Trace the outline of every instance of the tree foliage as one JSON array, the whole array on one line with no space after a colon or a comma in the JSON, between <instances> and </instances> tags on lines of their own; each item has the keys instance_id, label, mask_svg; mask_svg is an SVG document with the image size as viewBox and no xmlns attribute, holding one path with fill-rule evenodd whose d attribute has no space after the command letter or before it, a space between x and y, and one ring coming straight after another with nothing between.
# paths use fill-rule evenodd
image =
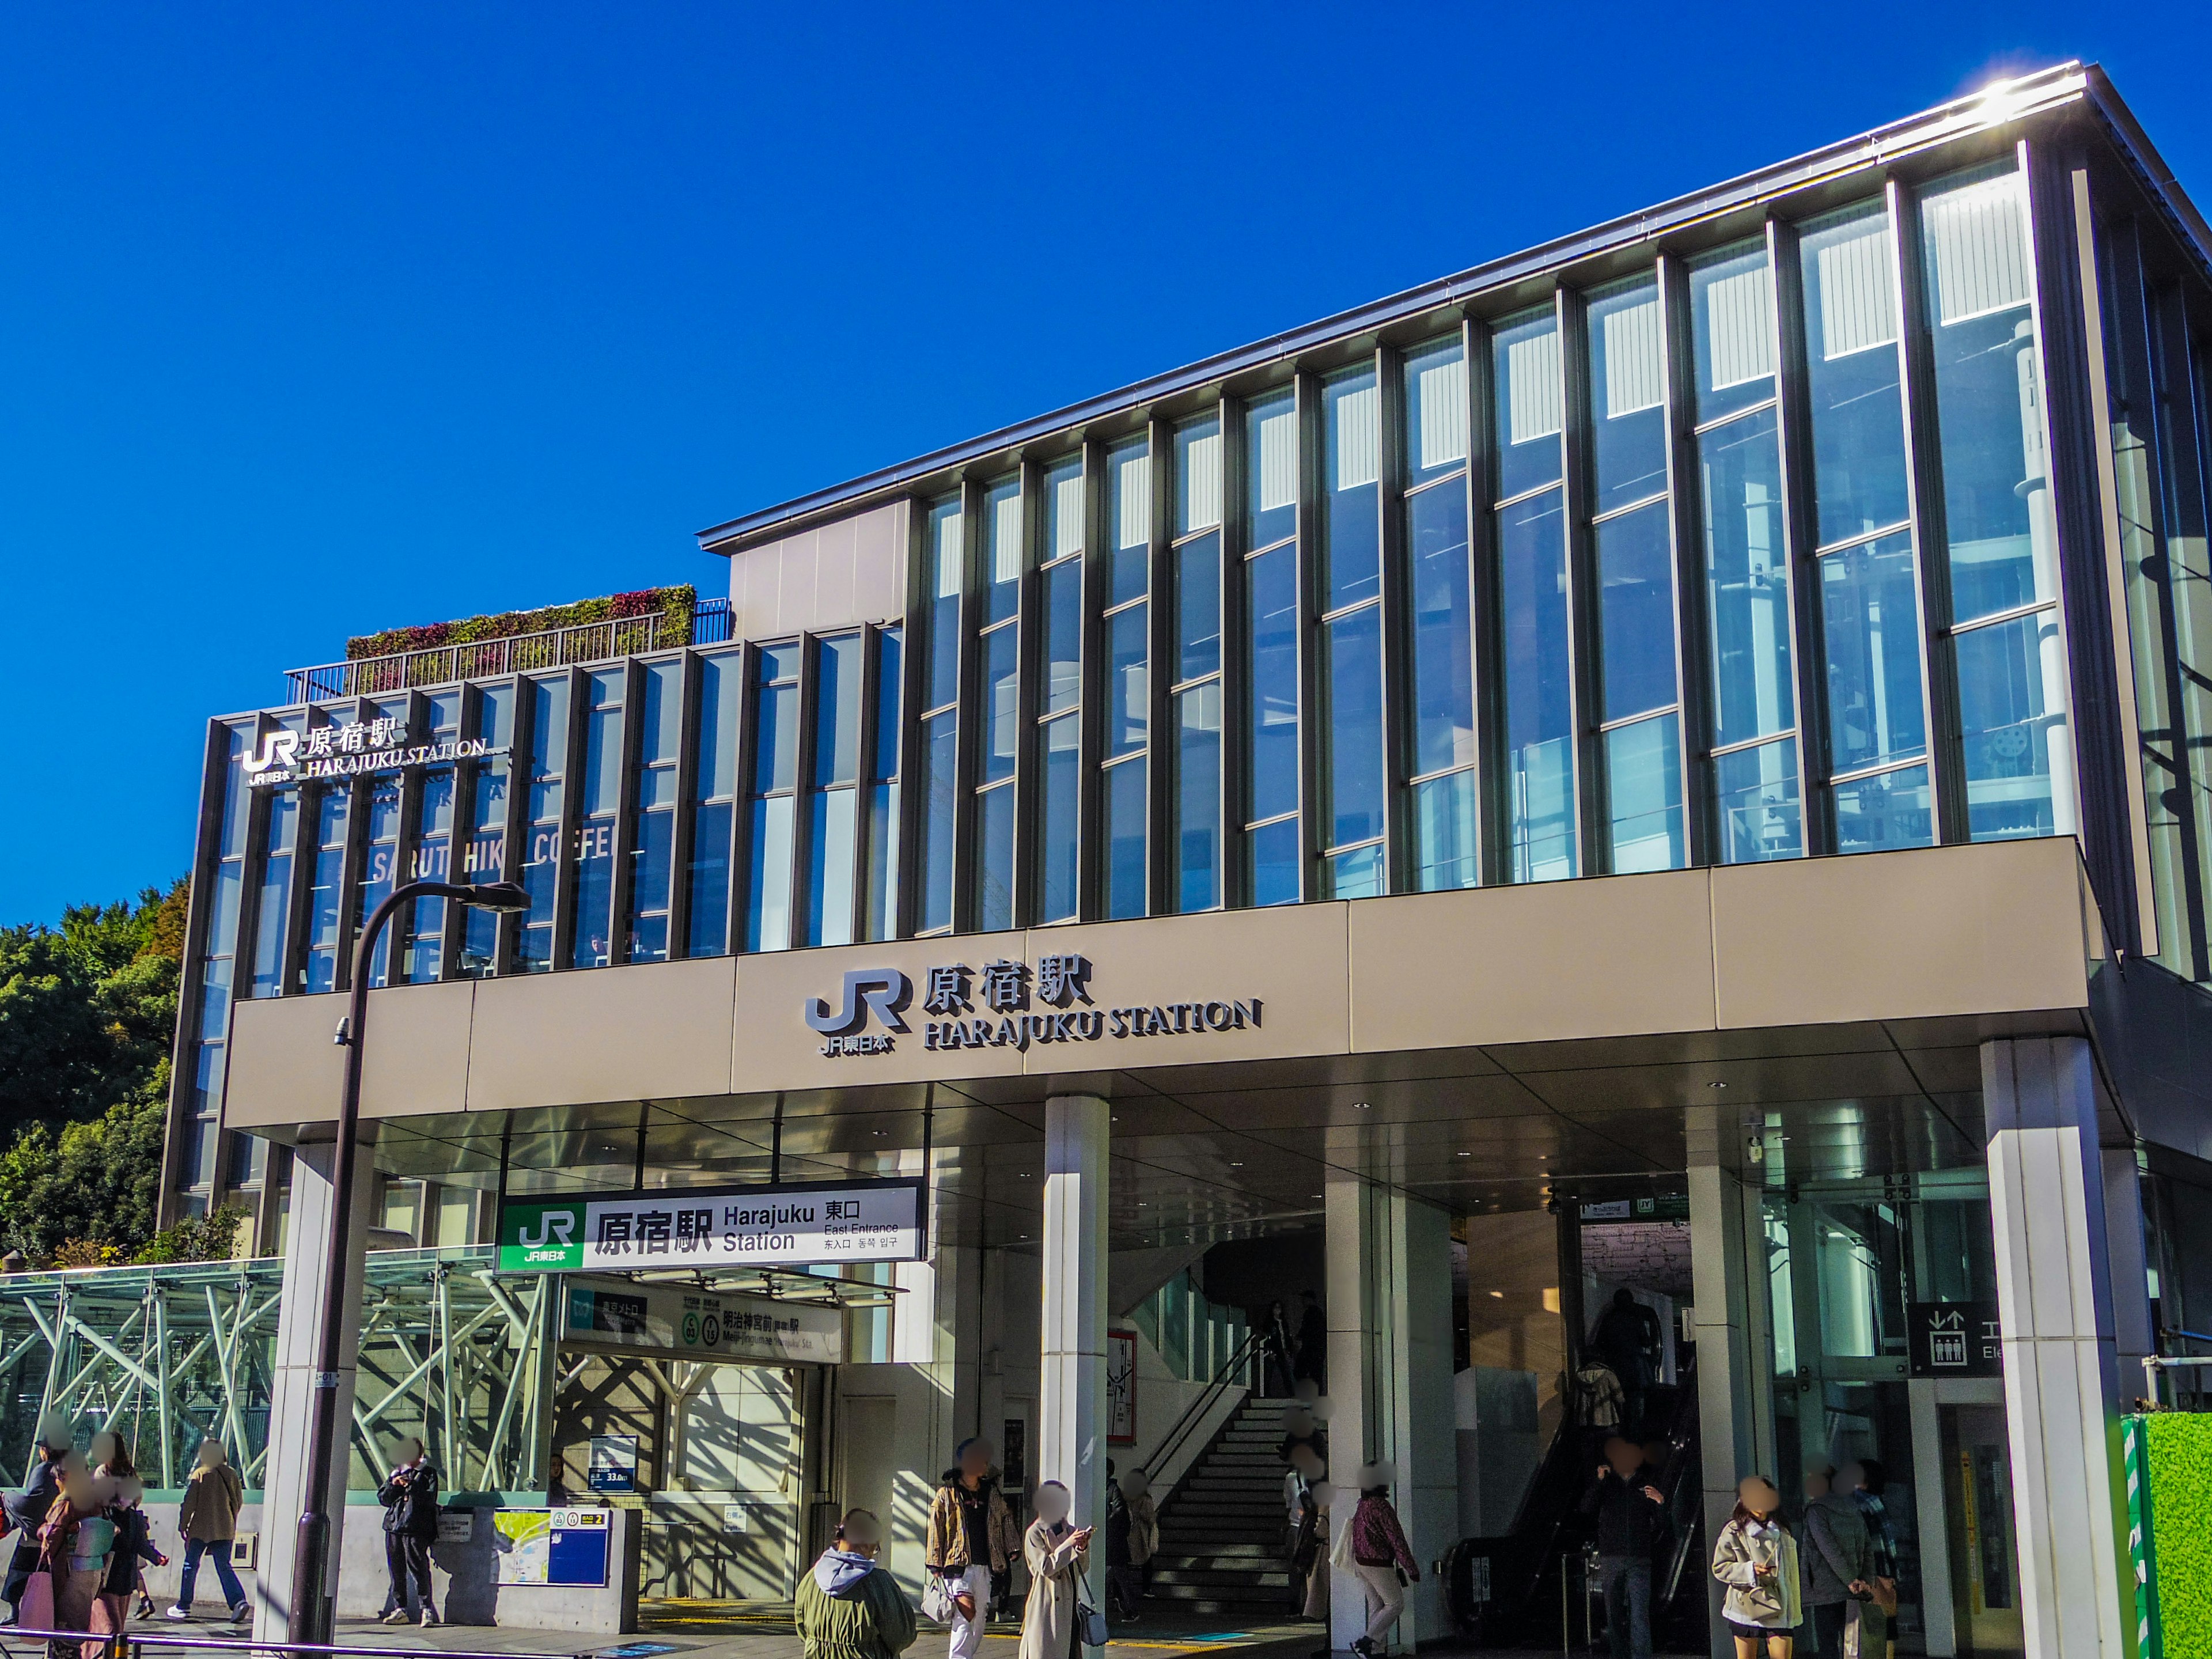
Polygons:
<instances>
[{"instance_id":1,"label":"tree foliage","mask_svg":"<svg viewBox=\"0 0 2212 1659\"><path fill-rule=\"evenodd\" d=\"M57 929L36 923L0 929L0 1241L41 1262L64 1250L80 1265L89 1265L104 1248L123 1259L136 1255L154 1237L188 893L181 879L168 890L146 889L136 904L70 906Z\"/></svg>"}]
</instances>

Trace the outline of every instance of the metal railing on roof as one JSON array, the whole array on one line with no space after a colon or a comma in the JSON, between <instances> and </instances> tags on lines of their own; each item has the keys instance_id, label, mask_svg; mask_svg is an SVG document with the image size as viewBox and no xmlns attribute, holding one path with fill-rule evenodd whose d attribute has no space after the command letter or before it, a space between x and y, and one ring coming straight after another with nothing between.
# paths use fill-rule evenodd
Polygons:
<instances>
[{"instance_id":1,"label":"metal railing on roof","mask_svg":"<svg viewBox=\"0 0 2212 1659\"><path fill-rule=\"evenodd\" d=\"M287 671L287 706L329 702L459 683L509 673L601 661L687 645L726 642L732 635L731 605L726 598L699 600L687 629L662 612L597 621L540 632L428 647L420 649Z\"/></svg>"}]
</instances>

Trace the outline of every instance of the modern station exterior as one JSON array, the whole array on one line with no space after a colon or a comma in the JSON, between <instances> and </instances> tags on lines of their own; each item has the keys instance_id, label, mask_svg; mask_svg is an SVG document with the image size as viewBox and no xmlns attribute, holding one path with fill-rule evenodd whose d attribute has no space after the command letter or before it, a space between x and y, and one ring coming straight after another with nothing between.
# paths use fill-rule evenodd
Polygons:
<instances>
[{"instance_id":1,"label":"modern station exterior","mask_svg":"<svg viewBox=\"0 0 2212 1659\"><path fill-rule=\"evenodd\" d=\"M1101 1515L1106 1455L1142 1462L1194 1402L1242 1334L1240 1285L1324 1302L1333 1478L1386 1457L1419 1557L1510 1527L1601 1297L1621 1283L1660 1312L1696 1389L1707 1549L1741 1475L1879 1456L1909 1550L1902 1651L2120 1656L2136 1640L2115 1417L2146 1385L2142 1359L2212 1327L2212 938L2211 234L2100 72L2069 64L1592 230L702 533L731 565L728 638L476 677L457 659L354 665L331 696L211 722L167 1182L177 1211L244 1202L259 1253L287 1257L264 1480L271 1514L297 1510L309 1312L319 1301L350 933L397 878L519 880L532 908L507 918L422 901L377 955L367 1036L362 1246L491 1279L500 1202L897 1178L923 1183L921 1259L806 1268L639 1255L634 1294L790 1310L792 1342L714 1353L614 1339L556 1295L516 1319L537 1364L501 1491L582 1486L587 1441L629 1425L665 1593L777 1596L841 1506L878 1507L912 1579L929 1492L962 1438L992 1439L1015 1494L1056 1477ZM1685 1215L1687 1281L1607 1266L1611 1222ZM1426 1572L1399 1641L1451 1633ZM353 751L394 763L311 777L301 757ZM261 1583L281 1596L288 1538L269 1526ZM1336 1646L1359 1625L1349 1578L1335 1596Z\"/></svg>"}]
</instances>

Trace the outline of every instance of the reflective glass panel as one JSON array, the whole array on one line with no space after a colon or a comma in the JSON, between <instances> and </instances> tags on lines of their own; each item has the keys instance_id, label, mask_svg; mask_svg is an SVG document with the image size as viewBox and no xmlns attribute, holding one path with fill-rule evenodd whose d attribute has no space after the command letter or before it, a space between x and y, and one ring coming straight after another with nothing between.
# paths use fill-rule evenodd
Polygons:
<instances>
[{"instance_id":1,"label":"reflective glass panel","mask_svg":"<svg viewBox=\"0 0 2212 1659\"><path fill-rule=\"evenodd\" d=\"M1147 441L1140 437L1115 446L1107 455L1109 579L1108 603L1109 606L1145 596L1149 586L1149 556L1152 515L1150 462Z\"/></svg>"},{"instance_id":2,"label":"reflective glass panel","mask_svg":"<svg viewBox=\"0 0 2212 1659\"><path fill-rule=\"evenodd\" d=\"M301 818L297 790L275 791L270 799L265 846L266 852L258 897L252 995L257 998L277 995L283 988L283 956L287 939L295 842Z\"/></svg>"},{"instance_id":3,"label":"reflective glass panel","mask_svg":"<svg viewBox=\"0 0 2212 1659\"><path fill-rule=\"evenodd\" d=\"M1802 856L1804 847L1794 738L1717 757L1715 765L1722 860L1727 863L1744 863Z\"/></svg>"},{"instance_id":4,"label":"reflective glass panel","mask_svg":"<svg viewBox=\"0 0 2212 1659\"><path fill-rule=\"evenodd\" d=\"M1920 204L1922 240L1934 364L1954 618L1960 622L2057 597L2054 520L2049 495L2040 371L2030 308L2031 283L2023 221L2024 190L2009 161L1956 176L1922 192Z\"/></svg>"},{"instance_id":5,"label":"reflective glass panel","mask_svg":"<svg viewBox=\"0 0 2212 1659\"><path fill-rule=\"evenodd\" d=\"M984 721L981 782L988 783L1012 777L1018 746L1018 626L1010 623L983 635L983 678Z\"/></svg>"},{"instance_id":6,"label":"reflective glass panel","mask_svg":"<svg viewBox=\"0 0 2212 1659\"><path fill-rule=\"evenodd\" d=\"M1298 434L1294 393L1287 391L1252 401L1246 414L1249 544L1253 550L1267 548L1292 535L1296 529L1298 489Z\"/></svg>"},{"instance_id":7,"label":"reflective glass panel","mask_svg":"<svg viewBox=\"0 0 2212 1659\"><path fill-rule=\"evenodd\" d=\"M822 639L817 646L816 726L812 781L817 787L854 781L858 775L861 679L861 638L855 634Z\"/></svg>"},{"instance_id":8,"label":"reflective glass panel","mask_svg":"<svg viewBox=\"0 0 2212 1659\"><path fill-rule=\"evenodd\" d=\"M798 647L792 647L763 651L758 653L762 682L757 701L754 763L754 792L762 793L793 787L797 782L799 724Z\"/></svg>"},{"instance_id":9,"label":"reflective glass panel","mask_svg":"<svg viewBox=\"0 0 2212 1659\"><path fill-rule=\"evenodd\" d=\"M1109 756L1126 753L1142 747L1146 742L1149 714L1149 690L1146 667L1147 606L1140 605L1115 614L1109 620L1109 680L1107 689L1106 731Z\"/></svg>"},{"instance_id":10,"label":"reflective glass panel","mask_svg":"<svg viewBox=\"0 0 2212 1659\"><path fill-rule=\"evenodd\" d=\"M933 709L956 702L957 695L960 611L965 564L963 518L957 496L938 502L929 509L925 556L929 560L931 574L925 706Z\"/></svg>"},{"instance_id":11,"label":"reflective glass panel","mask_svg":"<svg viewBox=\"0 0 2212 1659\"><path fill-rule=\"evenodd\" d=\"M1921 685L1921 629L1911 535L1904 532L1823 556L1820 562L1823 631L1826 651L1830 762L1833 772L1848 772L1923 753L1927 738Z\"/></svg>"},{"instance_id":12,"label":"reflective glass panel","mask_svg":"<svg viewBox=\"0 0 2212 1659\"><path fill-rule=\"evenodd\" d=\"M1330 898L1350 899L1380 896L1383 893L1384 867L1382 848L1376 844L1345 852L1323 861Z\"/></svg>"},{"instance_id":13,"label":"reflective glass panel","mask_svg":"<svg viewBox=\"0 0 2212 1659\"><path fill-rule=\"evenodd\" d=\"M2073 763L2063 699L2063 647L2057 611L2045 610L1954 635L1970 835L1976 842L2057 833L2052 796L2053 776L2067 781Z\"/></svg>"},{"instance_id":14,"label":"reflective glass panel","mask_svg":"<svg viewBox=\"0 0 2212 1659\"><path fill-rule=\"evenodd\" d=\"M1417 775L1474 761L1474 695L1472 654L1473 627L1466 494L1460 478L1454 478L1408 497L1405 502L1412 635L1412 669L1415 756L1413 767Z\"/></svg>"},{"instance_id":15,"label":"reflective glass panel","mask_svg":"<svg viewBox=\"0 0 2212 1659\"><path fill-rule=\"evenodd\" d=\"M1298 902L1301 896L1299 829L1296 817L1278 820L1249 831L1246 838L1246 854L1251 904L1257 907Z\"/></svg>"},{"instance_id":16,"label":"reflective glass panel","mask_svg":"<svg viewBox=\"0 0 2212 1659\"><path fill-rule=\"evenodd\" d=\"M987 624L1012 618L1018 610L1020 578L1024 564L1022 534L1023 508L1018 477L1011 477L987 487L984 496L983 619Z\"/></svg>"},{"instance_id":17,"label":"reflective glass panel","mask_svg":"<svg viewBox=\"0 0 2212 1659\"><path fill-rule=\"evenodd\" d=\"M1586 319L1591 368L1591 428L1594 510L1603 514L1666 491L1666 343L1656 281L1647 276L1600 290L1589 296Z\"/></svg>"},{"instance_id":18,"label":"reflective glass panel","mask_svg":"<svg viewBox=\"0 0 2212 1659\"><path fill-rule=\"evenodd\" d=\"M1406 434L1405 476L1408 489L1442 477L1464 466L1468 453L1469 392L1464 346L1457 333L1407 350L1403 360L1404 424Z\"/></svg>"},{"instance_id":19,"label":"reflective glass panel","mask_svg":"<svg viewBox=\"0 0 2212 1659\"><path fill-rule=\"evenodd\" d=\"M1218 672L1221 660L1221 552L1219 534L1209 532L1176 548L1177 622L1181 657L1179 679L1186 682Z\"/></svg>"},{"instance_id":20,"label":"reflective glass panel","mask_svg":"<svg viewBox=\"0 0 2212 1659\"><path fill-rule=\"evenodd\" d=\"M808 888L810 901L807 941L810 945L828 945L852 943L854 855L859 795L854 789L838 789L815 794L811 800Z\"/></svg>"},{"instance_id":21,"label":"reflective glass panel","mask_svg":"<svg viewBox=\"0 0 2212 1659\"><path fill-rule=\"evenodd\" d=\"M1504 610L1504 688L1515 880L1569 878L1576 873L1572 735L1571 663L1566 599L1565 544L1559 494L1555 490L1505 508L1499 514L1499 544Z\"/></svg>"},{"instance_id":22,"label":"reflective glass panel","mask_svg":"<svg viewBox=\"0 0 2212 1659\"><path fill-rule=\"evenodd\" d=\"M1015 792L1010 784L978 793L975 852L975 926L982 931L1000 931L1013 926L1013 897Z\"/></svg>"},{"instance_id":23,"label":"reflective glass panel","mask_svg":"<svg viewBox=\"0 0 2212 1659\"><path fill-rule=\"evenodd\" d=\"M1375 596L1379 591L1380 528L1379 514L1380 407L1376 370L1371 365L1334 374L1323 382L1323 610L1334 611Z\"/></svg>"},{"instance_id":24,"label":"reflective glass panel","mask_svg":"<svg viewBox=\"0 0 2212 1659\"><path fill-rule=\"evenodd\" d=\"M1249 822L1297 810L1299 793L1297 549L1286 545L1248 561L1245 567L1251 649Z\"/></svg>"},{"instance_id":25,"label":"reflective glass panel","mask_svg":"<svg viewBox=\"0 0 2212 1659\"><path fill-rule=\"evenodd\" d=\"M1820 543L1824 546L1905 521L1909 513L1899 371L1898 309L1887 208L1879 199L1810 222L1800 229L1808 398L1810 408Z\"/></svg>"},{"instance_id":26,"label":"reflective glass panel","mask_svg":"<svg viewBox=\"0 0 2212 1659\"><path fill-rule=\"evenodd\" d=\"M1414 884L1419 890L1429 891L1474 886L1479 879L1475 811L1475 774L1470 769L1431 779L1413 788Z\"/></svg>"},{"instance_id":27,"label":"reflective glass panel","mask_svg":"<svg viewBox=\"0 0 2212 1659\"><path fill-rule=\"evenodd\" d=\"M921 887L918 931L927 932L951 926L955 807L957 797L957 730L955 715L948 711L925 722L922 737L924 766L921 860Z\"/></svg>"},{"instance_id":28,"label":"reflective glass panel","mask_svg":"<svg viewBox=\"0 0 2212 1659\"><path fill-rule=\"evenodd\" d=\"M1212 908L1221 902L1221 684L1216 679L1182 693L1178 699L1179 741L1176 765L1176 847L1178 871L1178 909L1187 912Z\"/></svg>"},{"instance_id":29,"label":"reflective glass panel","mask_svg":"<svg viewBox=\"0 0 2212 1659\"><path fill-rule=\"evenodd\" d=\"M1371 605L1334 621L1322 630L1321 672L1329 696L1328 738L1322 762L1323 833L1330 846L1346 846L1383 834L1384 757L1381 690L1381 609Z\"/></svg>"},{"instance_id":30,"label":"reflective glass panel","mask_svg":"<svg viewBox=\"0 0 2212 1659\"><path fill-rule=\"evenodd\" d=\"M1927 846L1934 842L1927 768L1922 764L1832 785L1837 824L1837 851L1850 853Z\"/></svg>"},{"instance_id":31,"label":"reflective glass panel","mask_svg":"<svg viewBox=\"0 0 2212 1659\"><path fill-rule=\"evenodd\" d=\"M1686 858L1678 715L1671 713L1607 731L1603 738L1610 823L1610 868L1616 874L1685 867Z\"/></svg>"},{"instance_id":32,"label":"reflective glass panel","mask_svg":"<svg viewBox=\"0 0 2212 1659\"><path fill-rule=\"evenodd\" d=\"M1082 626L1082 562L1073 560L1049 568L1042 582L1044 662L1043 711L1048 714L1074 708L1079 700Z\"/></svg>"},{"instance_id":33,"label":"reflective glass panel","mask_svg":"<svg viewBox=\"0 0 2212 1659\"><path fill-rule=\"evenodd\" d=\"M866 890L866 937L872 941L890 939L896 924L899 834L898 823L899 782L892 781L873 785L869 791L869 869Z\"/></svg>"},{"instance_id":34,"label":"reflective glass panel","mask_svg":"<svg viewBox=\"0 0 2212 1659\"><path fill-rule=\"evenodd\" d=\"M790 907L793 850L794 797L781 795L755 800L752 808L752 858L748 887L744 949L753 951L785 950L791 945Z\"/></svg>"},{"instance_id":35,"label":"reflective glass panel","mask_svg":"<svg viewBox=\"0 0 2212 1659\"><path fill-rule=\"evenodd\" d=\"M311 994L335 989L337 957L340 942L341 896L351 795L349 787L342 785L323 788L316 799L317 844L307 922L308 957L301 988Z\"/></svg>"},{"instance_id":36,"label":"reflective glass panel","mask_svg":"<svg viewBox=\"0 0 2212 1659\"><path fill-rule=\"evenodd\" d=\"M1771 408L1705 433L1698 438L1705 546L1704 550L1714 683L1714 744L1720 747L1789 728L1796 720L1790 668L1790 611L1775 420Z\"/></svg>"},{"instance_id":37,"label":"reflective glass panel","mask_svg":"<svg viewBox=\"0 0 2212 1659\"><path fill-rule=\"evenodd\" d=\"M1041 736L1044 765L1043 805L1039 892L1040 919L1047 922L1071 919L1079 913L1079 721L1074 715L1066 715L1045 724Z\"/></svg>"},{"instance_id":38,"label":"reflective glass panel","mask_svg":"<svg viewBox=\"0 0 2212 1659\"><path fill-rule=\"evenodd\" d=\"M736 757L741 687L738 656L733 653L699 659L698 769L697 795L702 800L727 796L736 792Z\"/></svg>"},{"instance_id":39,"label":"reflective glass panel","mask_svg":"<svg viewBox=\"0 0 2212 1659\"><path fill-rule=\"evenodd\" d=\"M1209 415L1182 423L1176 430L1176 501L1175 533L1178 538L1220 525L1222 517L1223 484L1221 426L1218 415Z\"/></svg>"},{"instance_id":40,"label":"reflective glass panel","mask_svg":"<svg viewBox=\"0 0 2212 1659\"><path fill-rule=\"evenodd\" d=\"M640 815L636 845L633 851L633 917L629 941L629 960L635 962L659 961L666 957L672 847L674 820L673 811L654 811Z\"/></svg>"},{"instance_id":41,"label":"reflective glass panel","mask_svg":"<svg viewBox=\"0 0 2212 1659\"><path fill-rule=\"evenodd\" d=\"M700 805L696 817L689 874L691 884L688 954L693 957L719 956L727 950L730 846L733 827L733 806L726 799Z\"/></svg>"},{"instance_id":42,"label":"reflective glass panel","mask_svg":"<svg viewBox=\"0 0 2212 1659\"><path fill-rule=\"evenodd\" d=\"M1146 913L1146 793L1144 761L1133 760L1108 768L1105 774L1106 839L1106 912L1110 919L1141 916Z\"/></svg>"},{"instance_id":43,"label":"reflective glass panel","mask_svg":"<svg viewBox=\"0 0 2212 1659\"><path fill-rule=\"evenodd\" d=\"M1773 398L1776 344L1771 272L1766 246L1761 240L1723 250L1692 262L1689 282L1695 383L1696 422L1702 425Z\"/></svg>"},{"instance_id":44,"label":"reflective glass panel","mask_svg":"<svg viewBox=\"0 0 2212 1659\"><path fill-rule=\"evenodd\" d=\"M1677 700L1670 523L1667 503L1662 500L1600 523L1595 528L1601 641L1601 719L1608 722L1674 703Z\"/></svg>"},{"instance_id":45,"label":"reflective glass panel","mask_svg":"<svg viewBox=\"0 0 2212 1659\"><path fill-rule=\"evenodd\" d=\"M1492 335L1495 440L1498 458L1498 500L1509 500L1561 478L1562 383L1559 336L1555 312L1548 306L1499 324Z\"/></svg>"},{"instance_id":46,"label":"reflective glass panel","mask_svg":"<svg viewBox=\"0 0 2212 1659\"><path fill-rule=\"evenodd\" d=\"M1085 490L1081 456L1075 454L1051 465L1043 473L1042 500L1043 524L1040 557L1046 563L1084 551L1086 538Z\"/></svg>"}]
</instances>

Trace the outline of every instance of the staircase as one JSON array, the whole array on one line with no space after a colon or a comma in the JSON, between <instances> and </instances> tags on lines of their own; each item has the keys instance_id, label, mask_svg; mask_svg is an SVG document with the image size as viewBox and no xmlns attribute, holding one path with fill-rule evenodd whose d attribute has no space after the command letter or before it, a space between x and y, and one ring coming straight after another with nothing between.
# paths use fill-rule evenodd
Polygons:
<instances>
[{"instance_id":1,"label":"staircase","mask_svg":"<svg viewBox=\"0 0 2212 1659\"><path fill-rule=\"evenodd\" d=\"M1247 1398L1165 1502L1160 1513L1160 1550L1152 1564L1151 1594L1175 1611L1279 1622L1291 1613L1290 1577L1285 1561L1286 1516L1282 1492L1285 1466L1279 1455L1283 1413L1293 1401Z\"/></svg>"}]
</instances>

